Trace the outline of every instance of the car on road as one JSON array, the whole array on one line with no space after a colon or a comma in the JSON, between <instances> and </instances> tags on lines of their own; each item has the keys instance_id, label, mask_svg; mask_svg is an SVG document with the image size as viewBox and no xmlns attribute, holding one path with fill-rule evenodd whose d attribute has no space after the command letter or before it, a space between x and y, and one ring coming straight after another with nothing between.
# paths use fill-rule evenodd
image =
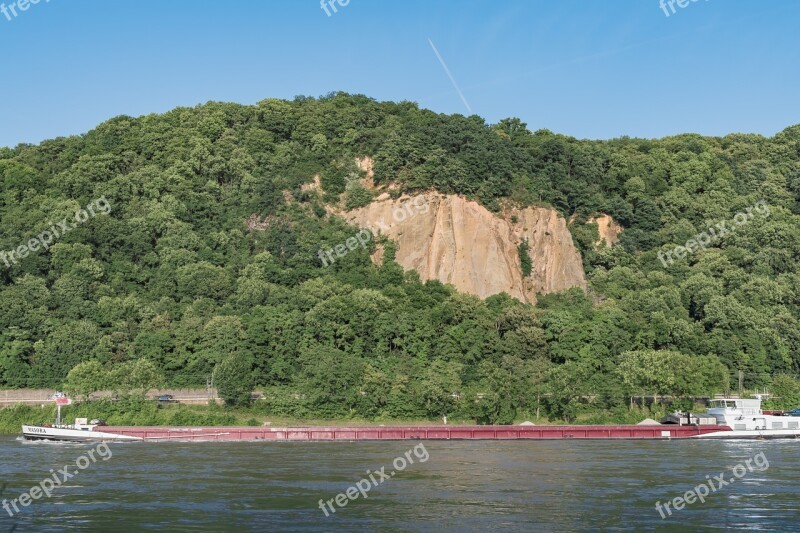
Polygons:
<instances>
[{"instance_id":1,"label":"car on road","mask_svg":"<svg viewBox=\"0 0 800 533\"><path fill-rule=\"evenodd\" d=\"M165 394L167 395L160 395L157 399L158 403L178 403L178 401L174 399L175 398L171 395Z\"/></svg>"}]
</instances>

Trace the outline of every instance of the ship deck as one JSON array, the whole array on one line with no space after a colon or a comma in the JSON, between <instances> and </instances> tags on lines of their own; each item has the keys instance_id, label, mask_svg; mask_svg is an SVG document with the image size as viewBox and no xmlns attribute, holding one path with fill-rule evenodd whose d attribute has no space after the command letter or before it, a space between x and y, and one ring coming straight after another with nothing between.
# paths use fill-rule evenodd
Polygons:
<instances>
[{"instance_id":1,"label":"ship deck","mask_svg":"<svg viewBox=\"0 0 800 533\"><path fill-rule=\"evenodd\" d=\"M539 440L562 439L685 439L716 432L731 431L730 427L715 425L685 426L667 425L640 426L636 425L572 425L568 426L430 426L408 427L379 426L363 427L137 427L133 426L119 427L102 427L103 432L139 438L146 441L370 441L393 440Z\"/></svg>"}]
</instances>

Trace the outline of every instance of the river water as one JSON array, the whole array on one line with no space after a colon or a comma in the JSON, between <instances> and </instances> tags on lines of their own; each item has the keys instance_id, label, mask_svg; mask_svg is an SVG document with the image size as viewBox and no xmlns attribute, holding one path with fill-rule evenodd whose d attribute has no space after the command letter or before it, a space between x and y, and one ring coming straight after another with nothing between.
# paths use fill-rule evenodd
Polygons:
<instances>
[{"instance_id":1,"label":"river water","mask_svg":"<svg viewBox=\"0 0 800 533\"><path fill-rule=\"evenodd\" d=\"M0 437L0 501L18 498L68 465L68 473L79 472L53 489L51 497L32 491L39 498L17 512L0 509L0 532L85 530L89 531L526 531L639 530L688 531L739 529L766 531L800 531L800 441L459 441L415 441L341 443L170 443L91 445L24 443L11 437ZM680 510L664 510L663 504L703 484L709 494ZM354 488L349 501L345 492L361 480L366 498ZM720 488L715 477L723 473L728 485Z\"/></svg>"}]
</instances>

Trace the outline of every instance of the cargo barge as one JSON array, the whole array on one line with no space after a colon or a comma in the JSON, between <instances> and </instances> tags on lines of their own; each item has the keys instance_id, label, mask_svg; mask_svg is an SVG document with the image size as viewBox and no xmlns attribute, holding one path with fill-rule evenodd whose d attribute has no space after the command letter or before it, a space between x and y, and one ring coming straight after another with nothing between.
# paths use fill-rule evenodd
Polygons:
<instances>
[{"instance_id":1,"label":"cargo barge","mask_svg":"<svg viewBox=\"0 0 800 533\"><path fill-rule=\"evenodd\" d=\"M96 428L92 426L82 429L82 424L77 424L74 428L23 426L23 437L28 440L60 440L78 442L103 441L107 442L226 441L372 441L395 440L541 440L564 439L687 439L731 430L730 428L716 425L690 426L661 425L655 426L622 425L608 426L434 426L402 427L183 427L152 427L136 426Z\"/></svg>"},{"instance_id":2,"label":"cargo barge","mask_svg":"<svg viewBox=\"0 0 800 533\"><path fill-rule=\"evenodd\" d=\"M395 440L534 440L557 439L684 439L731 429L718 426L674 426L669 425L647 426L625 425L609 426L599 425L595 426L472 426L364 427L202 427L195 428L177 427L103 427L103 433L118 435L125 440L152 441L374 441Z\"/></svg>"},{"instance_id":3,"label":"cargo barge","mask_svg":"<svg viewBox=\"0 0 800 533\"><path fill-rule=\"evenodd\" d=\"M476 440L633 439L667 440L672 439L747 439L800 438L800 419L796 417L765 415L760 408L760 400L725 399L714 401L705 418L693 417L688 412L685 419L679 415L671 418L677 423L655 423L647 425L579 425L551 426L522 425L516 426L454 426L288 427L151 427L127 426L111 427L77 418L74 425L61 425L60 420L60 403L57 424L52 426L22 426L23 439L80 442L103 442L236 441L377 441L400 440Z\"/></svg>"},{"instance_id":4,"label":"cargo barge","mask_svg":"<svg viewBox=\"0 0 800 533\"><path fill-rule=\"evenodd\" d=\"M27 440L41 440L83 442L103 441L108 442L229 441L376 441L399 440L542 440L565 439L683 439L694 438L731 431L731 428L717 425L687 425L683 426L663 424L645 426L635 425L507 426L429 426L401 427L397 426L347 427L154 427L134 426L116 427L87 425L84 420L79 419L77 425L55 427L23 426L23 437Z\"/></svg>"}]
</instances>

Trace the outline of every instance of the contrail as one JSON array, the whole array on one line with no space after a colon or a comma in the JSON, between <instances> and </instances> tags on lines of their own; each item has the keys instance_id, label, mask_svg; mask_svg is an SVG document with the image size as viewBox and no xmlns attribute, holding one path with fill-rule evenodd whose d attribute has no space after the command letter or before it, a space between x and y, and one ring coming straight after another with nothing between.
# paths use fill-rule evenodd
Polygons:
<instances>
[{"instance_id":1,"label":"contrail","mask_svg":"<svg viewBox=\"0 0 800 533\"><path fill-rule=\"evenodd\" d=\"M429 43L449 78L454 87L458 93L463 103L469 112L472 114L473 112L470 106L445 62L438 50L430 38L428 38Z\"/></svg>"}]
</instances>

